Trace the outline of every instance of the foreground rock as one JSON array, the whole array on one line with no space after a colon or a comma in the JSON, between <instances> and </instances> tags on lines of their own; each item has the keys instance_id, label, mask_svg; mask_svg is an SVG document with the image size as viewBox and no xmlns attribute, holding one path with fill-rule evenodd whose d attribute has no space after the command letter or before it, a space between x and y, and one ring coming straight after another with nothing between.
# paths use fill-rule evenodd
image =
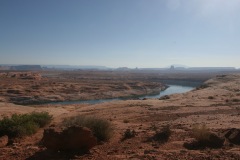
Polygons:
<instances>
[{"instance_id":1,"label":"foreground rock","mask_svg":"<svg viewBox=\"0 0 240 160\"><path fill-rule=\"evenodd\" d=\"M8 143L8 136L5 135L5 136L0 137L0 147L5 147Z\"/></svg>"},{"instance_id":2,"label":"foreground rock","mask_svg":"<svg viewBox=\"0 0 240 160\"><path fill-rule=\"evenodd\" d=\"M240 145L240 129L233 128L231 129L226 130L223 134L224 137L229 140L229 142L233 143L234 144Z\"/></svg>"},{"instance_id":3,"label":"foreground rock","mask_svg":"<svg viewBox=\"0 0 240 160\"><path fill-rule=\"evenodd\" d=\"M69 151L86 152L88 151L97 144L97 140L96 139L93 135L91 130L85 127L76 126L72 126L64 129L55 127L53 127L44 130L44 133L42 141L43 144L47 149L55 151Z\"/></svg>"},{"instance_id":4,"label":"foreground rock","mask_svg":"<svg viewBox=\"0 0 240 160\"><path fill-rule=\"evenodd\" d=\"M193 141L189 143L184 143L184 147L188 149L193 150L208 148L221 148L223 146L225 139L219 136L214 133L210 133L207 139L202 139Z\"/></svg>"},{"instance_id":5,"label":"foreground rock","mask_svg":"<svg viewBox=\"0 0 240 160\"><path fill-rule=\"evenodd\" d=\"M212 148L219 148L223 146L224 142L224 138L220 137L213 133L211 133L209 137L209 140L207 144L205 145Z\"/></svg>"}]
</instances>

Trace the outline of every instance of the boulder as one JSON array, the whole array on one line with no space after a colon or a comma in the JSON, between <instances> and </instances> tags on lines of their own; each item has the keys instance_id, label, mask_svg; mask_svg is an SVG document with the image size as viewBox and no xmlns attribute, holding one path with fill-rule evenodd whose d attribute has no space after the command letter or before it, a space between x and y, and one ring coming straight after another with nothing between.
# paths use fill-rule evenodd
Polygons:
<instances>
[{"instance_id":1,"label":"boulder","mask_svg":"<svg viewBox=\"0 0 240 160\"><path fill-rule=\"evenodd\" d=\"M228 141L234 144L240 145L240 129L232 128L233 129L228 129L223 132L223 136L227 139L230 140Z\"/></svg>"},{"instance_id":2,"label":"boulder","mask_svg":"<svg viewBox=\"0 0 240 160\"><path fill-rule=\"evenodd\" d=\"M223 146L225 139L216 135L217 134L211 133L209 136L208 144L206 146L213 148L219 148Z\"/></svg>"},{"instance_id":3,"label":"boulder","mask_svg":"<svg viewBox=\"0 0 240 160\"><path fill-rule=\"evenodd\" d=\"M161 97L160 96L159 100L165 100L170 99L170 96L166 95Z\"/></svg>"},{"instance_id":4,"label":"boulder","mask_svg":"<svg viewBox=\"0 0 240 160\"><path fill-rule=\"evenodd\" d=\"M97 144L97 140L93 135L91 130L85 127L77 126L70 126L72 127L64 128L66 129L55 127L51 127L47 129L44 130L44 132L42 142L43 146L44 146L48 149L54 151L68 151L87 152L93 147Z\"/></svg>"},{"instance_id":5,"label":"boulder","mask_svg":"<svg viewBox=\"0 0 240 160\"><path fill-rule=\"evenodd\" d=\"M207 147L210 148L221 148L223 146L225 139L219 136L214 133L209 132L208 138L204 139L196 140L198 139L192 140L194 141L184 143L184 145L183 146L188 149L193 150L199 149L203 149Z\"/></svg>"},{"instance_id":6,"label":"boulder","mask_svg":"<svg viewBox=\"0 0 240 160\"><path fill-rule=\"evenodd\" d=\"M1 137L0 138L0 148L3 147L5 147L8 143L8 136L6 135Z\"/></svg>"}]
</instances>

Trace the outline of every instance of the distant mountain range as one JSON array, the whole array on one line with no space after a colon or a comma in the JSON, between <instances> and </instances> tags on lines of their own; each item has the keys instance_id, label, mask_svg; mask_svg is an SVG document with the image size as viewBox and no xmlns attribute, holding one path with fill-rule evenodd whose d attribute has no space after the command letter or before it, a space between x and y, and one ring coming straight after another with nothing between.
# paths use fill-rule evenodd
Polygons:
<instances>
[{"instance_id":1,"label":"distant mountain range","mask_svg":"<svg viewBox=\"0 0 240 160\"><path fill-rule=\"evenodd\" d=\"M105 70L112 69L104 66L87 65L43 65L41 66L45 69L60 69L69 70L84 69L92 69Z\"/></svg>"},{"instance_id":2,"label":"distant mountain range","mask_svg":"<svg viewBox=\"0 0 240 160\"><path fill-rule=\"evenodd\" d=\"M85 65L78 65L80 66L72 65L0 65L0 70L35 70L33 71L38 70L75 70L79 69L84 70L94 70L92 69L99 70L107 70L112 69L104 66Z\"/></svg>"},{"instance_id":3,"label":"distant mountain range","mask_svg":"<svg viewBox=\"0 0 240 160\"><path fill-rule=\"evenodd\" d=\"M39 65L0 65L0 70L18 70L16 71L20 70L29 71L27 70L33 71L37 71L42 70L42 67Z\"/></svg>"},{"instance_id":4,"label":"distant mountain range","mask_svg":"<svg viewBox=\"0 0 240 160\"><path fill-rule=\"evenodd\" d=\"M84 65L0 65L0 70L28 70L32 71L32 70L36 71L43 70L114 70L118 71L145 70L145 71L150 70L156 71L159 70L175 70L197 71L234 71L238 70L234 67L188 67L184 65L172 65L168 67L164 68L130 68L126 67L112 68L104 66Z\"/></svg>"}]
</instances>

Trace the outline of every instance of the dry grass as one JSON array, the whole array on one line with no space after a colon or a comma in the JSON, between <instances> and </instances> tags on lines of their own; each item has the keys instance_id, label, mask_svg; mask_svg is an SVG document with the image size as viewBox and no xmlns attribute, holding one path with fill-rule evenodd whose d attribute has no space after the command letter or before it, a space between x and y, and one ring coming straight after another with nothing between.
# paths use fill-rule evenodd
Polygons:
<instances>
[{"instance_id":1,"label":"dry grass","mask_svg":"<svg viewBox=\"0 0 240 160\"><path fill-rule=\"evenodd\" d=\"M197 139L196 140L200 142L204 142L208 141L210 136L210 132L208 128L207 129L206 125L200 125L202 126L196 125L194 127L193 125L192 132L193 138Z\"/></svg>"},{"instance_id":2,"label":"dry grass","mask_svg":"<svg viewBox=\"0 0 240 160\"><path fill-rule=\"evenodd\" d=\"M90 116L79 115L77 116L64 119L63 124L67 127L75 125L77 125L89 128L90 129L91 129L94 135L98 140L99 141L106 141L110 139L112 137L113 133L113 128L111 123L107 120Z\"/></svg>"}]
</instances>

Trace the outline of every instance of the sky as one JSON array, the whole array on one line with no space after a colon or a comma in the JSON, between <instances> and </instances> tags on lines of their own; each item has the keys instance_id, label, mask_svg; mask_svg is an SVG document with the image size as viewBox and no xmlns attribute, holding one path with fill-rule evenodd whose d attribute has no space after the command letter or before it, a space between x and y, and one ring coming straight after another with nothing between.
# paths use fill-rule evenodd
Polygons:
<instances>
[{"instance_id":1,"label":"sky","mask_svg":"<svg viewBox=\"0 0 240 160\"><path fill-rule=\"evenodd\" d=\"M0 64L25 64L56 65L97 65L110 67L151 68L157 68L169 66L172 64L179 64L194 67L240 67L240 0L0 0Z\"/></svg>"}]
</instances>

